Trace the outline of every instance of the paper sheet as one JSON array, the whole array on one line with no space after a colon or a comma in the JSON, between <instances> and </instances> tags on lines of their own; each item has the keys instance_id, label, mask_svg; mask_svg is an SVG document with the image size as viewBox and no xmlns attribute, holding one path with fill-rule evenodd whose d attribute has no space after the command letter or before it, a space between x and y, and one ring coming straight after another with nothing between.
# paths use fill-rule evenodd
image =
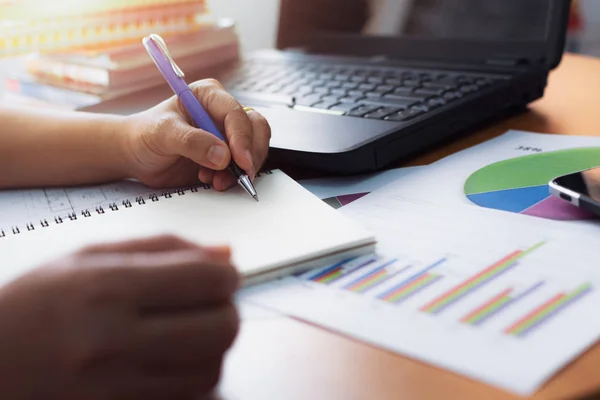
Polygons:
<instances>
[{"instance_id":1,"label":"paper sheet","mask_svg":"<svg viewBox=\"0 0 600 400\"><path fill-rule=\"evenodd\" d=\"M414 171L381 189L388 194L406 198L424 200L446 205L462 204L480 206L561 221L566 225L586 225L593 216L583 214L577 208L551 196L547 184L555 175L575 172L595 160L600 166L600 137L590 137L540 134L517 131L509 131L503 135L445 158L422 169ZM557 151L561 151L560 157L557 156Z\"/></svg>"},{"instance_id":2,"label":"paper sheet","mask_svg":"<svg viewBox=\"0 0 600 400\"><path fill-rule=\"evenodd\" d=\"M521 395L530 395L555 373L594 343L600 336L600 318L593 318L600 303L600 248L597 244L600 226L559 228L551 221L461 205L442 207L374 193L340 210L376 233L380 242L377 256L368 256L249 289L246 296L254 302L373 344L496 386Z\"/></svg>"},{"instance_id":3,"label":"paper sheet","mask_svg":"<svg viewBox=\"0 0 600 400\"><path fill-rule=\"evenodd\" d=\"M408 167L382 171L370 174L357 175L357 176L322 178L302 180L298 181L303 187L335 208L339 208L348 204L364 195L379 189L423 167Z\"/></svg>"}]
</instances>

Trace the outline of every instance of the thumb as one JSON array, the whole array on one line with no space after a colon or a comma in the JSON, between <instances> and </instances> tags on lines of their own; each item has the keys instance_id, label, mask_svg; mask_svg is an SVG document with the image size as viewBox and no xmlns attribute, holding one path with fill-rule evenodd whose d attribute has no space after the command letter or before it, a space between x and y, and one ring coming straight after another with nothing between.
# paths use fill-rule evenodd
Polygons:
<instances>
[{"instance_id":1,"label":"thumb","mask_svg":"<svg viewBox=\"0 0 600 400\"><path fill-rule=\"evenodd\" d=\"M229 149L225 142L211 134L203 130L192 127L185 122L179 119L165 132L160 129L155 132L155 137L153 141L156 145L156 151L164 154L175 155L179 155L187 158L204 167L215 170L220 170L224 169L229 165L231 158L231 154Z\"/></svg>"}]
</instances>

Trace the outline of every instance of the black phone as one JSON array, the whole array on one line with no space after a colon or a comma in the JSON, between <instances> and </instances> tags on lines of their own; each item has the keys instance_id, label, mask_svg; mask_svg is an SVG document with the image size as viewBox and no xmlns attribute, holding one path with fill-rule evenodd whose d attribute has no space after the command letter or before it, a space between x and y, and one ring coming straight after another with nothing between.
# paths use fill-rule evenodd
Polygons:
<instances>
[{"instance_id":1,"label":"black phone","mask_svg":"<svg viewBox=\"0 0 600 400\"><path fill-rule=\"evenodd\" d=\"M559 177L552 180L549 184L551 194L576 206L598 215L600 215L600 167L597 167Z\"/></svg>"}]
</instances>

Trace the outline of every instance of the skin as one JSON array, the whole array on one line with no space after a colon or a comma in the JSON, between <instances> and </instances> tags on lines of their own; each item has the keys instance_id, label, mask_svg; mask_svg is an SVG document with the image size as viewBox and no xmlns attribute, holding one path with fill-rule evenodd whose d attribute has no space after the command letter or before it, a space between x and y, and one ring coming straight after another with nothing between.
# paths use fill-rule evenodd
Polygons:
<instances>
[{"instance_id":1,"label":"skin","mask_svg":"<svg viewBox=\"0 0 600 400\"><path fill-rule=\"evenodd\" d=\"M219 380L223 357L234 341L238 328L238 318L232 301L239 279L228 248L202 247L170 235L140 240L91 246L58 260L54 260L0 288L0 393L6 399L71 399L84 400L123 399L196 399L210 393ZM218 190L225 190L236 184L226 169L231 157L253 177L267 156L270 128L262 116L254 111L246 112L216 81L206 80L189 85L229 140L229 147L208 133L193 127L177 98L173 97L150 109L131 116L99 115L69 112L63 113L13 108L0 108L0 189L90 184L133 178L153 187L165 187L202 182L211 184Z\"/></svg>"}]
</instances>

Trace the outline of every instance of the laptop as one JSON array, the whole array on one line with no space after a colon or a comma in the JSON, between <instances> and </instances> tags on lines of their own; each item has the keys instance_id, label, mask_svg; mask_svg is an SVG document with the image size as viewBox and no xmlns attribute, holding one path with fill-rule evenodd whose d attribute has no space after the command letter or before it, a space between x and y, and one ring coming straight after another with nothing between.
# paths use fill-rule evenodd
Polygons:
<instances>
[{"instance_id":1,"label":"laptop","mask_svg":"<svg viewBox=\"0 0 600 400\"><path fill-rule=\"evenodd\" d=\"M341 174L353 174L379 170L480 125L527 107L529 103L543 96L549 71L559 64L564 50L570 3L564 0L281 0L277 49L253 53L221 79L227 88L244 105L253 107L265 115L272 128L270 161L278 165L290 165Z\"/></svg>"},{"instance_id":2,"label":"laptop","mask_svg":"<svg viewBox=\"0 0 600 400\"><path fill-rule=\"evenodd\" d=\"M253 107L267 118L272 130L269 165L273 167L315 170L336 174L356 174L380 170L429 148L471 131L476 127L523 110L533 101L543 96L549 72L559 64L565 47L570 5L570 0L279 0L280 10L276 48L253 53L215 69L188 76L188 80L215 76L243 105ZM83 111L132 113L153 105L172 94L166 86L87 108Z\"/></svg>"}]
</instances>

